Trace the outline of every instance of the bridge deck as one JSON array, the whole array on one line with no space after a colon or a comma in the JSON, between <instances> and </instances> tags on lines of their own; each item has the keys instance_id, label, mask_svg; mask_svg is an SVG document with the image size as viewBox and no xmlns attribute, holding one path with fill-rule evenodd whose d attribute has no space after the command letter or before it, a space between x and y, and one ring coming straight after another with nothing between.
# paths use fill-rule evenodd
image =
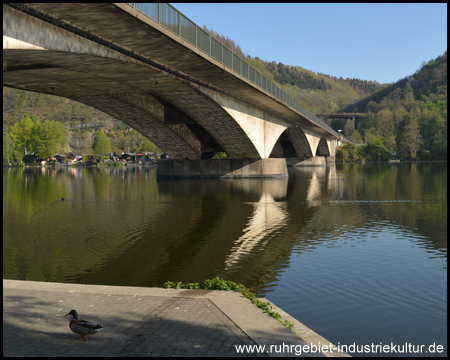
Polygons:
<instances>
[{"instance_id":1,"label":"bridge deck","mask_svg":"<svg viewBox=\"0 0 450 360\"><path fill-rule=\"evenodd\" d=\"M119 47L134 55L151 60L152 66L156 66L174 76L204 86L210 86L217 91L226 93L276 116L316 132L325 137L336 137L335 132L325 124L317 124L301 115L276 98L271 94L256 86L247 79L228 68L169 30L125 3L60 3L56 4L48 3L24 3L24 5L36 10L49 17L70 25L84 33L113 45L115 50ZM153 87L148 87L147 91L151 93L158 93L158 85L156 81Z\"/></svg>"}]
</instances>

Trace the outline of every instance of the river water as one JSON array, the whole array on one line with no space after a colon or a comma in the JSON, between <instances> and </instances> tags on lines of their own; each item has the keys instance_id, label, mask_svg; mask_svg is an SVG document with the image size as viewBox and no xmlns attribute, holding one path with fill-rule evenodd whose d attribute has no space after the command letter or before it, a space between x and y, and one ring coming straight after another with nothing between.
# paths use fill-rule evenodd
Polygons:
<instances>
[{"instance_id":1,"label":"river water","mask_svg":"<svg viewBox=\"0 0 450 360\"><path fill-rule=\"evenodd\" d=\"M165 281L199 282L216 276L244 284L261 297L265 297L336 345L405 345L442 345L447 351L447 163L420 163L412 164L331 165L326 167L290 168L289 179L202 180L156 181L156 168L113 168L3 169L3 277L9 279L130 286L162 286ZM377 355L402 355L393 353Z\"/></svg>"}]
</instances>

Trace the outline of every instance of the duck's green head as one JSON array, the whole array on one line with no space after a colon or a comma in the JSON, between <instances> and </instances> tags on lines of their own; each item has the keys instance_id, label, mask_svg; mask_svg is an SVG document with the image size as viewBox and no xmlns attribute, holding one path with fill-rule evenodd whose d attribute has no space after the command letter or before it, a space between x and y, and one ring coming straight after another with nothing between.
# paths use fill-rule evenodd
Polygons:
<instances>
[{"instance_id":1,"label":"duck's green head","mask_svg":"<svg viewBox=\"0 0 450 360\"><path fill-rule=\"evenodd\" d=\"M72 310L67 314L64 316L69 316L69 315L73 316L73 317L76 321L78 317L78 314L76 310Z\"/></svg>"}]
</instances>

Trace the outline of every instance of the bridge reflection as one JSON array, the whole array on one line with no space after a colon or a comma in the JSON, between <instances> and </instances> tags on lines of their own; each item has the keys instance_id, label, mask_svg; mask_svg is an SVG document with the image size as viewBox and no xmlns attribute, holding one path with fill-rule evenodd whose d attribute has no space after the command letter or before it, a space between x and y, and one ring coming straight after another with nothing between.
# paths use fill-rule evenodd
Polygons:
<instances>
[{"instance_id":1,"label":"bridge reflection","mask_svg":"<svg viewBox=\"0 0 450 360\"><path fill-rule=\"evenodd\" d=\"M124 204L115 210L114 218L122 220L110 225L110 231L122 237L121 244L111 251L108 246L92 251L105 254L97 262L87 265L89 272L68 275L65 281L101 284L113 280L115 285L152 286L161 286L166 280L187 282L198 281L218 276L247 284L262 284L264 279L271 278L287 263L292 248L297 241L295 235L315 214L328 188L329 167L317 167L292 170L294 175L287 179L193 180L155 182L157 199L141 200L133 203L133 210ZM122 192L126 189L115 188L113 180L107 193ZM99 213L96 221L100 222L113 215ZM126 190L144 195L145 189L139 187ZM96 246L87 239L78 239L79 243L87 242L91 246ZM114 197L123 198L119 193ZM110 235L111 240L118 236ZM142 172L138 168L133 172Z\"/></svg>"},{"instance_id":2,"label":"bridge reflection","mask_svg":"<svg viewBox=\"0 0 450 360\"><path fill-rule=\"evenodd\" d=\"M250 256L256 248L264 249L272 235L278 230L287 224L288 215L285 202L281 201L276 201L275 198L285 198L287 189L287 180L282 180L264 181L261 197L257 203L250 203L254 208L252 216L248 219L247 226L242 230L243 235L238 238L230 250L230 254L226 258L224 271L239 268L239 264L245 256Z\"/></svg>"},{"instance_id":3,"label":"bridge reflection","mask_svg":"<svg viewBox=\"0 0 450 360\"><path fill-rule=\"evenodd\" d=\"M12 174L5 183L5 232L4 249L9 264L4 272L5 278L24 278L41 281L51 275L51 281L66 282L139 286L162 286L166 280L187 282L200 281L217 276L239 282L251 287L253 291L267 291L267 285L276 279L290 263L294 248L314 252L320 242L327 244L349 234L349 228L365 230L373 221L374 217L394 219L405 226L415 224L414 231L423 231L415 211L397 214L397 206L368 206L362 199L395 199L394 190L407 183L421 189L420 177L407 175L402 178L392 172L399 170L389 167L377 172L378 180L367 187L366 177L374 178L371 169L347 168L344 176L335 166L290 168L290 178L270 179L156 181L155 169L138 168L120 169L8 169ZM444 224L432 228L434 236L427 237L427 246L438 248L446 228ZM335 205L342 199L346 200L346 206ZM431 204L436 210L442 205L438 202ZM77 261L72 263L72 254L76 254ZM59 201L64 194L65 202ZM43 256L35 257L44 250ZM22 196L29 193L37 196Z\"/></svg>"}]
</instances>

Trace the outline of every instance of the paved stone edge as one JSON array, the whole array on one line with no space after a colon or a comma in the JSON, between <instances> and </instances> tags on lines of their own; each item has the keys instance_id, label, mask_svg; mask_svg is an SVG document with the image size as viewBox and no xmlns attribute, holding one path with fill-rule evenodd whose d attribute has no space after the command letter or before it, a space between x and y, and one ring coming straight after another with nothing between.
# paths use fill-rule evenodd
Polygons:
<instances>
[{"instance_id":1,"label":"paved stone edge","mask_svg":"<svg viewBox=\"0 0 450 360\"><path fill-rule=\"evenodd\" d=\"M296 319L274 304L266 299L260 299L260 300L269 302L271 304L273 311L274 311L280 314L283 320L288 320L294 325L294 329L297 335L299 336L309 344L319 345L331 345L332 348L336 349L337 347L332 343ZM328 357L352 357L345 353L339 353L335 352L331 353L322 353Z\"/></svg>"},{"instance_id":2,"label":"paved stone edge","mask_svg":"<svg viewBox=\"0 0 450 360\"><path fill-rule=\"evenodd\" d=\"M85 293L124 296L141 296L156 297L208 299L215 305L248 336L258 345L269 346L273 344L302 345L331 345L336 348L333 344L285 312L267 299L259 299L271 304L274 311L279 313L283 320L287 320L294 324L295 334L275 319L258 308L242 295L236 292L213 290L187 289L171 289L148 287L139 287L96 285L61 283L3 279L3 289L21 289L45 291L62 291L78 293ZM335 352L329 353L325 352L319 355L330 357L349 357L348 354ZM286 356L286 354L271 353L266 355L273 356Z\"/></svg>"}]
</instances>

